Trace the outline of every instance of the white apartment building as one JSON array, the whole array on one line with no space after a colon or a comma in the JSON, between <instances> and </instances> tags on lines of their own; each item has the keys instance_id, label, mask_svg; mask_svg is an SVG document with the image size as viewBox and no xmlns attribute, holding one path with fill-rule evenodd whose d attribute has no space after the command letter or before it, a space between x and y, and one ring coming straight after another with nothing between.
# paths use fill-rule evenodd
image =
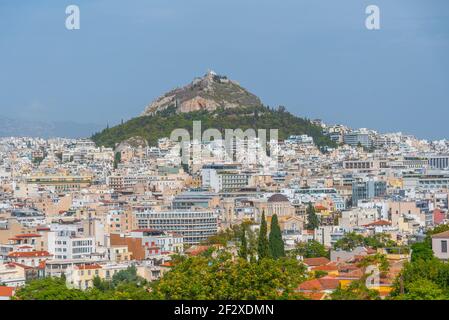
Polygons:
<instances>
[{"instance_id":1,"label":"white apartment building","mask_svg":"<svg viewBox=\"0 0 449 320\"><path fill-rule=\"evenodd\" d=\"M158 211L146 210L141 212L134 212L135 216L135 222L138 229L152 229L177 233L183 236L184 243L189 244L197 244L218 232L218 215L214 212L210 210L172 210Z\"/></svg>"},{"instance_id":2,"label":"white apartment building","mask_svg":"<svg viewBox=\"0 0 449 320\"><path fill-rule=\"evenodd\" d=\"M96 246L94 237L90 237L78 236L72 231L68 230L63 230L59 231L54 231L48 232L48 251L53 254L55 259L77 259L88 258L92 254L96 252Z\"/></svg>"}]
</instances>

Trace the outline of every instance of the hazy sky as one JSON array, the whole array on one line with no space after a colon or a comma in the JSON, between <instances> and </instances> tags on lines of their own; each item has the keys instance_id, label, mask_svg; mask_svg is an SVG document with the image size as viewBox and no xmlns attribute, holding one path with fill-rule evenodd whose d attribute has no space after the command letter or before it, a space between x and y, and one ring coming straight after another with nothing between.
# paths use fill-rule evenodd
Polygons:
<instances>
[{"instance_id":1,"label":"hazy sky","mask_svg":"<svg viewBox=\"0 0 449 320\"><path fill-rule=\"evenodd\" d=\"M383 131L402 131L426 138L449 138L449 0L211 0L47 0L0 0L0 116L44 120L67 120L100 124L113 123L139 115L148 103L169 89L185 84L210 69L236 80L271 106L284 105L293 113L311 118L320 118L329 123L342 123L355 127L367 127ZM381 12L381 30L371 32L365 28L365 7L371 4L379 5ZM81 12L81 30L69 31L65 28L65 7L77 3Z\"/></svg>"}]
</instances>

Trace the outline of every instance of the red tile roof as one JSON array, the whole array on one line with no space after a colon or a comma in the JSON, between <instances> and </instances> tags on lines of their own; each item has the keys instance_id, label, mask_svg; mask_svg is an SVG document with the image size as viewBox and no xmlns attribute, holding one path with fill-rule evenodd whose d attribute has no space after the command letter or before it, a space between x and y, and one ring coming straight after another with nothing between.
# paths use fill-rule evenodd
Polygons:
<instances>
[{"instance_id":1,"label":"red tile roof","mask_svg":"<svg viewBox=\"0 0 449 320\"><path fill-rule=\"evenodd\" d=\"M340 283L338 279L329 277L321 277L323 278L309 280L302 283L298 286L299 291L317 291L330 290L334 290L338 287Z\"/></svg>"},{"instance_id":2,"label":"red tile roof","mask_svg":"<svg viewBox=\"0 0 449 320\"><path fill-rule=\"evenodd\" d=\"M14 294L15 288L13 287L4 286L0 286L0 296L3 297L12 297Z\"/></svg>"},{"instance_id":3,"label":"red tile roof","mask_svg":"<svg viewBox=\"0 0 449 320\"><path fill-rule=\"evenodd\" d=\"M76 266L77 269L82 270L90 270L101 269L102 267L98 264L92 264L90 265L80 265Z\"/></svg>"},{"instance_id":4,"label":"red tile roof","mask_svg":"<svg viewBox=\"0 0 449 320\"><path fill-rule=\"evenodd\" d=\"M316 258L306 258L302 261L308 266L319 266L328 264L330 261L328 258L324 257L318 257Z\"/></svg>"},{"instance_id":5,"label":"red tile roof","mask_svg":"<svg viewBox=\"0 0 449 320\"><path fill-rule=\"evenodd\" d=\"M338 267L334 264L325 264L327 265L323 265L312 267L311 270L316 271L338 271Z\"/></svg>"},{"instance_id":6,"label":"red tile roof","mask_svg":"<svg viewBox=\"0 0 449 320\"><path fill-rule=\"evenodd\" d=\"M384 220L379 220L365 225L363 225L364 227L375 226L384 226L391 225L391 222Z\"/></svg>"},{"instance_id":7,"label":"red tile roof","mask_svg":"<svg viewBox=\"0 0 449 320\"><path fill-rule=\"evenodd\" d=\"M52 256L49 252L45 251L28 251L26 252L12 252L8 253L8 257L22 257L26 258L37 257L47 257Z\"/></svg>"},{"instance_id":8,"label":"red tile roof","mask_svg":"<svg viewBox=\"0 0 449 320\"><path fill-rule=\"evenodd\" d=\"M14 237L19 238L28 238L41 237L41 235L39 234L33 233L29 233L27 234L19 234Z\"/></svg>"}]
</instances>

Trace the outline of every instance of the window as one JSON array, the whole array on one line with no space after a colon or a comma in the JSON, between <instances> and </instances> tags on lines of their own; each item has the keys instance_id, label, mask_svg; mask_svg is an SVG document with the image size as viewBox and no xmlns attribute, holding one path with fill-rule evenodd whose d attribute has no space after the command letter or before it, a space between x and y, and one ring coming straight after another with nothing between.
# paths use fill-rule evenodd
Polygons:
<instances>
[{"instance_id":1,"label":"window","mask_svg":"<svg viewBox=\"0 0 449 320\"><path fill-rule=\"evenodd\" d=\"M447 246L447 240L442 240L441 243L441 251L442 253L446 253L448 252L447 249L448 249Z\"/></svg>"}]
</instances>

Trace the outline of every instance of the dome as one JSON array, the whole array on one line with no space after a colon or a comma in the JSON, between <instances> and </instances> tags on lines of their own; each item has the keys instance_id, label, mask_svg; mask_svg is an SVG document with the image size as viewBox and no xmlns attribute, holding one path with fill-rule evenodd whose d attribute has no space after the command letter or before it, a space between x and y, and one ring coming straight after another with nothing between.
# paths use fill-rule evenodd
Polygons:
<instances>
[{"instance_id":1,"label":"dome","mask_svg":"<svg viewBox=\"0 0 449 320\"><path fill-rule=\"evenodd\" d=\"M289 202L289 201L287 197L281 194L275 194L273 195L268 198L268 202Z\"/></svg>"}]
</instances>

